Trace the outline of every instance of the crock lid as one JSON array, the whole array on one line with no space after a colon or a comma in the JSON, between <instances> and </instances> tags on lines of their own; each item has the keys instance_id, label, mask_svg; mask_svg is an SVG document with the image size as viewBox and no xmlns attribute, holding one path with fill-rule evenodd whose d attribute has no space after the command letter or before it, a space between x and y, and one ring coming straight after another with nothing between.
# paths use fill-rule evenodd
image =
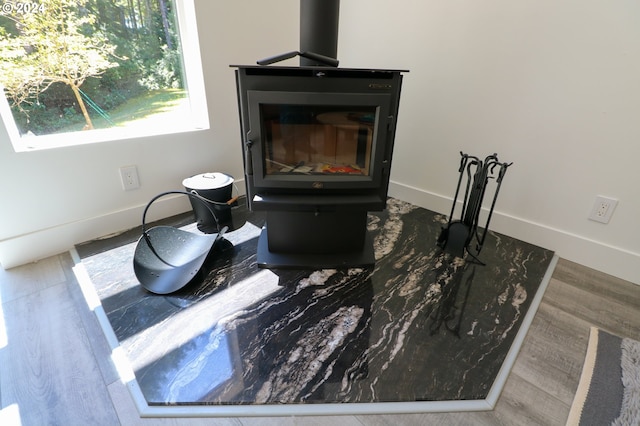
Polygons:
<instances>
[{"instance_id":1,"label":"crock lid","mask_svg":"<svg viewBox=\"0 0 640 426\"><path fill-rule=\"evenodd\" d=\"M223 173L215 172L213 173L206 173L194 176L184 179L182 183L184 187L191 189L201 190L222 188L231 184L235 181L232 176Z\"/></svg>"}]
</instances>

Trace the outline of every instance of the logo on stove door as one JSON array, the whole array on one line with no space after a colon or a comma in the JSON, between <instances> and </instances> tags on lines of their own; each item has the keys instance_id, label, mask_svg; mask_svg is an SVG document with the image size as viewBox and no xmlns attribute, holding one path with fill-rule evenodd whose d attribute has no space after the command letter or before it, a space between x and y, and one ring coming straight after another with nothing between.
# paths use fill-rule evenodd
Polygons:
<instances>
[{"instance_id":1,"label":"logo on stove door","mask_svg":"<svg viewBox=\"0 0 640 426\"><path fill-rule=\"evenodd\" d=\"M392 85L390 84L372 83L367 86L371 89L391 89L392 87Z\"/></svg>"},{"instance_id":2,"label":"logo on stove door","mask_svg":"<svg viewBox=\"0 0 640 426\"><path fill-rule=\"evenodd\" d=\"M317 189L322 189L324 185L322 182L319 182L317 181L312 183L312 188Z\"/></svg>"}]
</instances>

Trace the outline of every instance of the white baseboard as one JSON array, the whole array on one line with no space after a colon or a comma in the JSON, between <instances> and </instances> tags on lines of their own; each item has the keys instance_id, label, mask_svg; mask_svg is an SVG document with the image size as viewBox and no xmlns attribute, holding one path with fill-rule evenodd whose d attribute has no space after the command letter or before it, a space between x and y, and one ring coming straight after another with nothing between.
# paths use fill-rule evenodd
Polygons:
<instances>
[{"instance_id":1,"label":"white baseboard","mask_svg":"<svg viewBox=\"0 0 640 426\"><path fill-rule=\"evenodd\" d=\"M70 222L42 229L0 240L0 264L4 269L8 269L68 251L77 244L128 230L140 225L146 202L145 203L121 210L107 213L98 216ZM191 206L186 196L174 194L158 199L147 213L147 221L152 221L176 215L190 210ZM244 195L245 190L244 179L237 179L233 190L234 194Z\"/></svg>"},{"instance_id":2,"label":"white baseboard","mask_svg":"<svg viewBox=\"0 0 640 426\"><path fill-rule=\"evenodd\" d=\"M37 230L0 241L0 264L6 269L32 262L57 254L68 251L77 244L133 228L141 224L142 216L146 203L123 210L111 212L98 216ZM186 197L176 195L162 198L156 201L147 214L148 220L156 220L178 214L187 211L191 208Z\"/></svg>"},{"instance_id":3,"label":"white baseboard","mask_svg":"<svg viewBox=\"0 0 640 426\"><path fill-rule=\"evenodd\" d=\"M490 226L491 230L552 250L560 257L640 285L640 254L609 245L542 224L494 211ZM5 269L28 263L67 251L77 244L132 228L140 224L143 210L146 204L127 209L31 232L0 241L0 264ZM450 213L452 198L433 193L408 185L391 181L388 195L445 215ZM149 212L150 221L188 211L191 207L185 197L177 195L163 198L154 203L153 212ZM244 181L236 181L237 190L244 194Z\"/></svg>"},{"instance_id":4,"label":"white baseboard","mask_svg":"<svg viewBox=\"0 0 640 426\"><path fill-rule=\"evenodd\" d=\"M490 225L490 229L535 245L552 250L560 257L631 282L640 285L640 253L636 253L542 224L505 214L496 210L493 214ZM389 195L391 196L448 216L451 209L452 198L429 192L422 189L401 183L392 181L389 188Z\"/></svg>"}]
</instances>

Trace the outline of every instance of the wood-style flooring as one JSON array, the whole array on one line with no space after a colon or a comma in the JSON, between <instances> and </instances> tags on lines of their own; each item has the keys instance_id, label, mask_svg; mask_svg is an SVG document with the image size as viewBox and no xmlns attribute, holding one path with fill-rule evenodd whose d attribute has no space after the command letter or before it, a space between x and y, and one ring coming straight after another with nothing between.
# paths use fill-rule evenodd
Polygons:
<instances>
[{"instance_id":1,"label":"wood-style flooring","mask_svg":"<svg viewBox=\"0 0 640 426\"><path fill-rule=\"evenodd\" d=\"M616 334L640 340L640 287L568 261L560 259L495 410L484 412L323 417L222 418L192 419L160 418L140 418L125 385L121 383L111 361L109 346L93 313L84 298L72 270L73 263L69 254L61 254L35 263L0 272L0 425L309 425L514 425L561 425L565 424L581 372L590 326L594 325Z\"/></svg>"}]
</instances>

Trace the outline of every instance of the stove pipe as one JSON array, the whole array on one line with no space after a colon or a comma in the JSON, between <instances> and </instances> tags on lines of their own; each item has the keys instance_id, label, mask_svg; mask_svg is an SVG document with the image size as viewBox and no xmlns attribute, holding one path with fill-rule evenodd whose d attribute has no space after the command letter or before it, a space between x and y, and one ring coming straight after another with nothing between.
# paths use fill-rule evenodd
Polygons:
<instances>
[{"instance_id":1,"label":"stove pipe","mask_svg":"<svg viewBox=\"0 0 640 426\"><path fill-rule=\"evenodd\" d=\"M340 0L300 0L300 52L310 52L337 59L338 31ZM326 65L307 58L300 57L300 66L311 66Z\"/></svg>"}]
</instances>

